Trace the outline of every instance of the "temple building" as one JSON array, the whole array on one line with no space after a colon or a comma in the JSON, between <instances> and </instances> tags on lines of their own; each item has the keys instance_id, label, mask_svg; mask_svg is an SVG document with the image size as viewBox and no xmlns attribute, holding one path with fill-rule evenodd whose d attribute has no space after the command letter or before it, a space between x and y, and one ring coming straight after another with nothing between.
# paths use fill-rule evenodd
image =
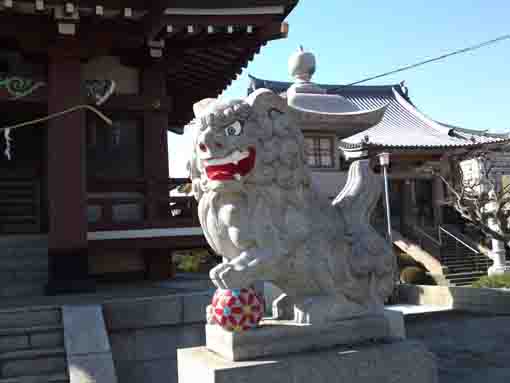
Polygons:
<instances>
[{"instance_id":1,"label":"temple building","mask_svg":"<svg viewBox=\"0 0 510 383\"><path fill-rule=\"evenodd\" d=\"M376 169L379 165L378 155L384 152L390 154L390 168L389 173L392 226L408 238L437 240L438 226L446 224L458 224L460 220L451 205L445 185L437 175L448 173L450 165L448 155L457 151L471 150L482 146L497 147L510 141L508 134L492 134L484 131L468 130L436 121L427 116L414 105L404 83L372 86L331 84L315 84L310 81L315 69L315 60L308 57L309 53L301 52L292 56L289 62L289 71L295 82L274 81L250 76L249 94L259 88L268 88L286 98L291 109L303 110L303 106L296 102L296 93L307 102L306 108L323 116L304 124L300 122L305 138L307 159L319 191L332 200L345 184L349 164L356 158L371 158ZM346 137L344 133L346 127L352 130L356 122L330 121L333 104L339 105L343 104L342 111L355 115L384 109L382 118L373 126ZM384 225L384 210L382 201L378 211L379 224ZM302 72L308 71L308 77L303 79ZM336 101L330 102L333 96L337 97Z\"/></svg>"},{"instance_id":2,"label":"temple building","mask_svg":"<svg viewBox=\"0 0 510 383\"><path fill-rule=\"evenodd\" d=\"M188 197L170 197L170 191L188 180L169 178L167 130L178 130L191 118L193 102L219 94L269 41L287 37L288 26L284 21L298 0L253 0L234 5L231 1L180 0L174 1L65 1L1 0L0 8L0 134L0 251L13 257L0 261L0 271L3 280L0 295L39 295L49 281L47 293L89 289L93 278L122 275L164 279L174 275L170 255L173 250L206 245L196 216L194 200Z\"/></svg>"}]
</instances>

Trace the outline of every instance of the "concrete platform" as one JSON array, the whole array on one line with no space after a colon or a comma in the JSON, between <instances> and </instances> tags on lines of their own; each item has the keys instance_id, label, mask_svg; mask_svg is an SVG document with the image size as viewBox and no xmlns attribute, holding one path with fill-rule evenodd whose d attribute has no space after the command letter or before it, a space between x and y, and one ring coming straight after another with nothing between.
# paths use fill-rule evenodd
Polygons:
<instances>
[{"instance_id":1,"label":"concrete platform","mask_svg":"<svg viewBox=\"0 0 510 383\"><path fill-rule=\"evenodd\" d=\"M437 383L437 369L434 356L426 350L422 343L411 341L400 341L392 343L368 344L295 354L241 362L230 361L203 347L178 350L178 383L230 383L234 382L253 383L330 383L334 382L393 383Z\"/></svg>"}]
</instances>

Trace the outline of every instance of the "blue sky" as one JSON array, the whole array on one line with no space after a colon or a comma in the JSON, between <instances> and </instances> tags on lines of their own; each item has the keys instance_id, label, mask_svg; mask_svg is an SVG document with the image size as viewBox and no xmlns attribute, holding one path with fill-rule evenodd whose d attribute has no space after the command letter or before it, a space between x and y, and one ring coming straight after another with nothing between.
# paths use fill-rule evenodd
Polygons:
<instances>
[{"instance_id":1,"label":"blue sky","mask_svg":"<svg viewBox=\"0 0 510 383\"><path fill-rule=\"evenodd\" d=\"M254 59L232 85L222 94L222 98L237 98L245 96L249 84L247 73L266 79L288 81L287 59L300 45L316 54L318 64L314 81L322 83L345 84L503 35L510 33L510 0L445 0L411 1L395 0L384 2L368 0L302 0L286 20L291 25L288 39L269 42ZM495 132L510 131L510 121L508 117L510 84L510 39L497 44L408 71L366 83L367 85L392 84L405 80L412 100L417 107L433 119L471 129L489 130ZM171 136L169 140L171 155L171 167L181 175L184 162L183 149L175 150L176 146L183 148L190 144L188 138Z\"/></svg>"}]
</instances>

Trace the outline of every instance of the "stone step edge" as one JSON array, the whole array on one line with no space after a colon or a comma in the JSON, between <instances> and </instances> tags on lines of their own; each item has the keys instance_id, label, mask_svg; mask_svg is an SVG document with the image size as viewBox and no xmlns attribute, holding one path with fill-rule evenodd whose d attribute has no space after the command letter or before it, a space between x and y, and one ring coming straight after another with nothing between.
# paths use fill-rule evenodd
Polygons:
<instances>
[{"instance_id":1,"label":"stone step edge","mask_svg":"<svg viewBox=\"0 0 510 383\"><path fill-rule=\"evenodd\" d=\"M20 327L0 328L0 337L3 337L17 335L28 335L38 333L42 333L58 331L63 331L63 325L60 324L58 325L34 326Z\"/></svg>"},{"instance_id":2,"label":"stone step edge","mask_svg":"<svg viewBox=\"0 0 510 383\"><path fill-rule=\"evenodd\" d=\"M13 360L23 360L41 358L47 357L62 356L66 355L64 346L59 348L39 349L34 349L4 352L0 353L0 361Z\"/></svg>"},{"instance_id":3,"label":"stone step edge","mask_svg":"<svg viewBox=\"0 0 510 383\"><path fill-rule=\"evenodd\" d=\"M67 373L57 373L53 374L48 375L44 374L33 376L22 376L7 378L0 379L0 383L21 383L46 382L50 383L63 382L69 382L69 377Z\"/></svg>"},{"instance_id":4,"label":"stone step edge","mask_svg":"<svg viewBox=\"0 0 510 383\"><path fill-rule=\"evenodd\" d=\"M471 272L465 272L457 273L445 274L446 277L467 277L472 276L485 275L486 273L487 272L477 271L473 271Z\"/></svg>"},{"instance_id":5,"label":"stone step edge","mask_svg":"<svg viewBox=\"0 0 510 383\"><path fill-rule=\"evenodd\" d=\"M19 307L3 308L0 307L0 316L3 314L21 313L25 313L29 314L34 312L49 311L60 310L62 306L54 304L53 304L50 304L46 305L39 305Z\"/></svg>"}]
</instances>

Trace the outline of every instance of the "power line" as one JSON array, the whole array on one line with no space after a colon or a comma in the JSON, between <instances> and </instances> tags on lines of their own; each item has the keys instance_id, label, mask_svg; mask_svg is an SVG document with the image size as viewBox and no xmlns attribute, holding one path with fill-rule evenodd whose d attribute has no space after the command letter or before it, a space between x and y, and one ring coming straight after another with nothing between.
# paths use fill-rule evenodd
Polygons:
<instances>
[{"instance_id":1,"label":"power line","mask_svg":"<svg viewBox=\"0 0 510 383\"><path fill-rule=\"evenodd\" d=\"M490 40L465 48L461 49L445 54L409 65L387 72L374 76L370 77L332 89L332 91L337 91L345 87L355 85L377 79L394 74L408 70L433 62L439 61L447 58L453 56L460 54L469 52L474 51L483 47L495 44L502 41L510 39L510 34L506 34Z\"/></svg>"}]
</instances>

